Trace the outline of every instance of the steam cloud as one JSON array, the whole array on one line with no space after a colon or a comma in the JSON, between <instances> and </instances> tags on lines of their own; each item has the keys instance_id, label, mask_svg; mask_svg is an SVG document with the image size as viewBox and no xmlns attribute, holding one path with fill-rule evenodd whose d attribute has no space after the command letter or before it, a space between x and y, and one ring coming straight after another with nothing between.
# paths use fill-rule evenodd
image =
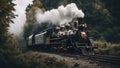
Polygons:
<instances>
[{"instance_id":1,"label":"steam cloud","mask_svg":"<svg viewBox=\"0 0 120 68\"><path fill-rule=\"evenodd\" d=\"M72 3L65 6L65 7L62 5L57 8L58 9L54 9L44 12L44 13L39 9L36 14L36 18L39 23L48 22L60 25L63 24L67 23L72 21L73 18L75 18L79 17L84 18L85 15L84 14L82 11L83 10L79 10L75 3Z\"/></svg>"}]
</instances>

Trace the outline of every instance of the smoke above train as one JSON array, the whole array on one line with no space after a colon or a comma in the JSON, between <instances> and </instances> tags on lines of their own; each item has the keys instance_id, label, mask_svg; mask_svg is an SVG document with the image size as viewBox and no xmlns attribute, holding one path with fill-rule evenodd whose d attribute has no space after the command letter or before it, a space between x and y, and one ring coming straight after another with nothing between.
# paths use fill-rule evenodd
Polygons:
<instances>
[{"instance_id":1,"label":"smoke above train","mask_svg":"<svg viewBox=\"0 0 120 68\"><path fill-rule=\"evenodd\" d=\"M58 25L64 24L72 21L72 19L79 17L80 18L84 18L85 15L81 9L78 9L77 5L75 3L71 3L65 6L62 5L60 6L56 9L49 10L45 12L42 12L40 8L36 13L36 20L40 23L48 22Z\"/></svg>"}]
</instances>

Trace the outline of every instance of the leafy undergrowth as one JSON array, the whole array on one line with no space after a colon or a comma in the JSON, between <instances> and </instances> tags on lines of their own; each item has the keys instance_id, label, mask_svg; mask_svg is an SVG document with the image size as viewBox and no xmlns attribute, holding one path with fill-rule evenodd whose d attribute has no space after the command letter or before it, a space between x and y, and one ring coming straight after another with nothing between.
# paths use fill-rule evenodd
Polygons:
<instances>
[{"instance_id":1,"label":"leafy undergrowth","mask_svg":"<svg viewBox=\"0 0 120 68\"><path fill-rule=\"evenodd\" d=\"M39 53L35 53L35 52L30 51L18 56L19 59L18 62L20 64L22 63L22 66L21 66L22 68L68 68L68 66L63 61L58 61L57 58L53 57L44 56L39 54ZM20 62L20 63L19 62Z\"/></svg>"},{"instance_id":2,"label":"leafy undergrowth","mask_svg":"<svg viewBox=\"0 0 120 68\"><path fill-rule=\"evenodd\" d=\"M98 47L94 49L94 50L96 54L107 55L120 56L120 44L115 44L104 41L93 41L93 46Z\"/></svg>"}]
</instances>

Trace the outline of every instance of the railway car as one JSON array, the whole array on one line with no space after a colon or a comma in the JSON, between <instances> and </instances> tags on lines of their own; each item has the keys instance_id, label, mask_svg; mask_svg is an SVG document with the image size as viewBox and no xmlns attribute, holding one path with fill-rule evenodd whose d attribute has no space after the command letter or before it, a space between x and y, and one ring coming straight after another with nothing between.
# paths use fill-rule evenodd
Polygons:
<instances>
[{"instance_id":1,"label":"railway car","mask_svg":"<svg viewBox=\"0 0 120 68\"><path fill-rule=\"evenodd\" d=\"M37 48L37 49L46 50L60 52L66 52L75 53L79 53L85 55L94 55L93 48L90 40L88 36L87 37L87 32L79 27L77 31L76 32L76 33L70 35L66 35L60 36L55 35L56 29L57 28L52 27L54 28L50 28L43 31L37 34L33 34L28 37L27 40L27 44L28 48L32 49Z\"/></svg>"}]
</instances>

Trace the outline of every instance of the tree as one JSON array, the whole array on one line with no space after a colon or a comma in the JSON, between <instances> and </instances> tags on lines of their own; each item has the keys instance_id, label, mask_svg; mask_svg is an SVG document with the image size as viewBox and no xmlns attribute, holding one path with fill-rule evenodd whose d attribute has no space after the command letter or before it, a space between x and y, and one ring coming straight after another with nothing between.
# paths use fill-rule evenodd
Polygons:
<instances>
[{"instance_id":1,"label":"tree","mask_svg":"<svg viewBox=\"0 0 120 68\"><path fill-rule=\"evenodd\" d=\"M16 56L20 53L19 49L17 45L16 39L8 32L8 28L11 22L12 23L13 23L12 19L16 17L15 16L13 12L15 9L14 8L15 4L11 2L13 1L11 0L0 0L0 68L4 68L2 67L7 68L9 67L10 68L14 67L14 64L16 64L14 61L16 60L15 57Z\"/></svg>"},{"instance_id":2,"label":"tree","mask_svg":"<svg viewBox=\"0 0 120 68\"><path fill-rule=\"evenodd\" d=\"M42 4L43 2L43 7L47 10L49 10L55 8L56 8L60 5L61 1L62 0L51 0L53 1L49 0L41 0Z\"/></svg>"},{"instance_id":3,"label":"tree","mask_svg":"<svg viewBox=\"0 0 120 68\"><path fill-rule=\"evenodd\" d=\"M119 11L120 13L119 0L100 0L104 3L105 3L106 8L107 7L111 14L113 18L113 22L112 20L113 24L111 27L111 29L108 29L109 33L106 37L106 38L109 38L107 40L110 41L119 43L120 42L119 37L120 39L120 31L119 33L120 29L119 25L120 23L118 22L120 22L119 18L120 20L120 15ZM109 39L111 36L112 38L113 39ZM106 32L106 34L107 34L107 33Z\"/></svg>"},{"instance_id":4,"label":"tree","mask_svg":"<svg viewBox=\"0 0 120 68\"><path fill-rule=\"evenodd\" d=\"M5 36L8 31L9 24L14 21L10 20L15 17L12 11L14 11L14 7L12 6L16 5L12 3L11 0L10 1L6 0L1 0L0 3L0 44L3 45L5 45L3 44L7 41L5 40L4 40L6 36Z\"/></svg>"},{"instance_id":5,"label":"tree","mask_svg":"<svg viewBox=\"0 0 120 68\"><path fill-rule=\"evenodd\" d=\"M39 32L40 30L37 29L40 27L42 26L39 26L38 22L36 20L36 14L35 16L37 10L38 11L40 8L44 13L45 9L43 7L43 5L41 1L42 0L33 0L33 4L32 5L28 5L28 7L26 9L26 18L27 18L26 22L24 26L24 37L25 39L32 34L35 33Z\"/></svg>"}]
</instances>

